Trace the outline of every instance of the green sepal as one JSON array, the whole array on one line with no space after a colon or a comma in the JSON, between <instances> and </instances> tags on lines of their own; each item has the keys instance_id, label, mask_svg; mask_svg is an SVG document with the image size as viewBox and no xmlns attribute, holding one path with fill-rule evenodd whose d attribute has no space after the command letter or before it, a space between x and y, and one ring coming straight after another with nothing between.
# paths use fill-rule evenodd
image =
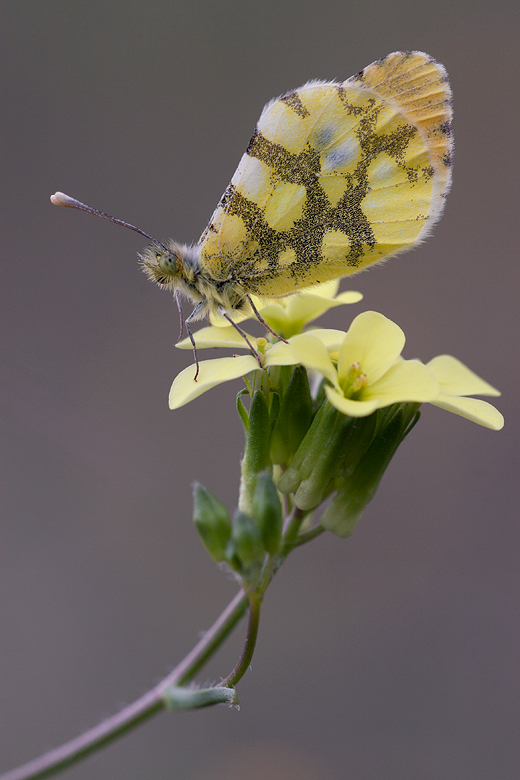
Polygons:
<instances>
[{"instance_id":1,"label":"green sepal","mask_svg":"<svg viewBox=\"0 0 520 780\"><path fill-rule=\"evenodd\" d=\"M353 470L351 466L346 468L344 477L334 497L320 520L323 526L340 537L347 537L352 533L362 516L364 509L374 496L386 469L400 444L419 419L418 403L404 403L391 406L377 412L377 431L372 442Z\"/></svg>"},{"instance_id":2,"label":"green sepal","mask_svg":"<svg viewBox=\"0 0 520 780\"><path fill-rule=\"evenodd\" d=\"M297 366L293 371L287 388L283 396L277 423L274 428L271 440L271 456L273 463L281 464L289 462L301 443L310 426L312 418L312 400L310 392L307 371L301 366Z\"/></svg>"},{"instance_id":3,"label":"green sepal","mask_svg":"<svg viewBox=\"0 0 520 780\"><path fill-rule=\"evenodd\" d=\"M380 416L380 409L378 411L366 417L356 418L352 420L352 424L349 430L348 438L345 442L345 447L342 456L342 461L341 468L344 476L353 473L358 464L368 449L379 429L381 421Z\"/></svg>"},{"instance_id":4,"label":"green sepal","mask_svg":"<svg viewBox=\"0 0 520 780\"><path fill-rule=\"evenodd\" d=\"M246 435L248 430L249 424L249 416L246 410L242 401L241 396L248 394L248 389L243 389L239 391L236 397L236 408L244 428Z\"/></svg>"},{"instance_id":5,"label":"green sepal","mask_svg":"<svg viewBox=\"0 0 520 780\"><path fill-rule=\"evenodd\" d=\"M325 399L319 408L308 430L290 464L278 481L278 488L281 492L286 494L295 492L302 481L310 476L318 450L325 446L335 426L340 413Z\"/></svg>"},{"instance_id":6,"label":"green sepal","mask_svg":"<svg viewBox=\"0 0 520 780\"><path fill-rule=\"evenodd\" d=\"M239 506L242 511L251 514L252 498L257 476L260 472L272 468L269 451L270 445L271 426L268 407L265 393L262 388L254 392L251 402L245 452L241 464L241 478Z\"/></svg>"},{"instance_id":7,"label":"green sepal","mask_svg":"<svg viewBox=\"0 0 520 780\"><path fill-rule=\"evenodd\" d=\"M249 570L261 566L265 557L265 552L263 543L262 534L259 527L253 518L237 509L233 519L231 537L228 543L226 551L226 558L232 567L236 568L236 559L237 557L241 565L238 570L243 574L244 570Z\"/></svg>"},{"instance_id":8,"label":"green sepal","mask_svg":"<svg viewBox=\"0 0 520 780\"><path fill-rule=\"evenodd\" d=\"M315 508L327 497L334 488L334 479L342 473L344 460L355 419L342 414L325 398L291 463L278 482L278 489L283 493L293 493L295 506L306 511Z\"/></svg>"},{"instance_id":9,"label":"green sepal","mask_svg":"<svg viewBox=\"0 0 520 780\"><path fill-rule=\"evenodd\" d=\"M219 562L226 559L226 548L232 532L231 520L229 514L223 504L208 490L200 483L196 482L193 486L193 520L199 534L208 552L215 561Z\"/></svg>"},{"instance_id":10,"label":"green sepal","mask_svg":"<svg viewBox=\"0 0 520 780\"><path fill-rule=\"evenodd\" d=\"M252 501L252 514L260 530L265 551L272 555L279 551L282 536L283 514L279 494L271 475L267 470L258 474Z\"/></svg>"},{"instance_id":11,"label":"green sepal","mask_svg":"<svg viewBox=\"0 0 520 780\"><path fill-rule=\"evenodd\" d=\"M327 440L315 450L312 470L308 477L304 478L299 485L294 495L294 502L299 509L310 510L319 505L330 493L334 486L334 480L339 474L343 460L342 455L346 447L353 422L352 419L340 414Z\"/></svg>"},{"instance_id":12,"label":"green sepal","mask_svg":"<svg viewBox=\"0 0 520 780\"><path fill-rule=\"evenodd\" d=\"M275 391L271 391L270 395L271 403L269 413L269 417L270 421L271 431L275 428L279 417L281 405L279 392Z\"/></svg>"}]
</instances>

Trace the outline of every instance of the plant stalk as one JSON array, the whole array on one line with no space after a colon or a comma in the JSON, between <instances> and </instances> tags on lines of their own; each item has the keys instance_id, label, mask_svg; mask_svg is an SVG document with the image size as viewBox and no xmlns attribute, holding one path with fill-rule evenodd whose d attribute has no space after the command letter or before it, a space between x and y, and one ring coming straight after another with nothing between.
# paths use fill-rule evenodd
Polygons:
<instances>
[{"instance_id":1,"label":"plant stalk","mask_svg":"<svg viewBox=\"0 0 520 780\"><path fill-rule=\"evenodd\" d=\"M156 686L134 702L96 726L57 748L35 759L0 776L0 780L43 780L72 765L121 736L166 707L163 695L165 689L177 685L182 685L190 681L225 639L245 613L248 605L248 596L241 589L201 639L172 672Z\"/></svg>"}]
</instances>

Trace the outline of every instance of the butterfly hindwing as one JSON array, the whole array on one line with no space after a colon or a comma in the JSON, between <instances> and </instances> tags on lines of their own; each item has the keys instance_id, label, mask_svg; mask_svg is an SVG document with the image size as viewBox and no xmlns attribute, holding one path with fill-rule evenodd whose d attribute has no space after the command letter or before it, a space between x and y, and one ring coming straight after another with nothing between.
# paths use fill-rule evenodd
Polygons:
<instances>
[{"instance_id":1,"label":"butterfly hindwing","mask_svg":"<svg viewBox=\"0 0 520 780\"><path fill-rule=\"evenodd\" d=\"M419 243L439 218L450 182L452 150L450 92L444 68L427 55L415 52L397 52L367 67L364 71L341 84L330 82L312 82L269 103L263 111L249 145L200 242L201 265L216 281L232 277L247 293L277 297L319 282L345 276Z\"/></svg>"}]
</instances>

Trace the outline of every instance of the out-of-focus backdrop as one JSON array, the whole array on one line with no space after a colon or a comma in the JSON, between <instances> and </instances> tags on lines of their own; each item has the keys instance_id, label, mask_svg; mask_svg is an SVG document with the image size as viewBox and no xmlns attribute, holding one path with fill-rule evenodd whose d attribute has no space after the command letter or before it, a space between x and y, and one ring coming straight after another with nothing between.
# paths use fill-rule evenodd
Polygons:
<instances>
[{"instance_id":1,"label":"out-of-focus backdrop","mask_svg":"<svg viewBox=\"0 0 520 780\"><path fill-rule=\"evenodd\" d=\"M393 49L424 49L447 66L455 95L455 179L444 216L426 245L342 284L364 292L363 303L331 313L321 324L343 328L360 311L375 308L399 323L407 335L406 358L452 353L505 393L496 403L506 416L506 428L498 434L426 405L419 425L399 451L361 525L349 541L326 534L291 558L268 592L253 669L240 684L241 711L221 707L185 714L163 714L64 776L73 780L144 780L159 777L175 780L439 780L517 780L519 755L519 384L518 29L520 10L515 2L376 0L302 2L218 0L124 2L120 0L10 2L1 8L2 236L2 438L4 487L1 527L1 768L7 769L61 743L144 692L180 660L234 594L237 587L209 559L191 526L191 481L198 479L234 508L243 438L231 386L220 387L175 413L166 408L170 382L192 357L174 348L179 320L170 296L151 285L137 268L136 253L145 243L135 234L78 212L51 207L48 196L58 189L135 224L157 237L196 241L240 160L265 101L311 79L344 79ZM215 680L232 668L244 638L242 625L198 679Z\"/></svg>"}]
</instances>

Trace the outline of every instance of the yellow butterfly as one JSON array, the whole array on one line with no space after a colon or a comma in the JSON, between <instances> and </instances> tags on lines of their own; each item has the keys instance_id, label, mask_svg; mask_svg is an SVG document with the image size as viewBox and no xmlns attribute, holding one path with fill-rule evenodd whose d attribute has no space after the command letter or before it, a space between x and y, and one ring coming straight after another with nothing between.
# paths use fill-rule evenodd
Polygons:
<instances>
[{"instance_id":1,"label":"yellow butterfly","mask_svg":"<svg viewBox=\"0 0 520 780\"><path fill-rule=\"evenodd\" d=\"M279 297L321 282L350 275L422 241L440 217L451 181L453 143L451 127L451 92L445 68L428 55L420 52L393 52L342 83L313 81L266 104L245 154L198 243L189 247L170 240L164 245L136 228L57 192L51 199L55 204L82 209L132 228L154 242L140 256L145 273L161 286L174 290L180 311L179 293L192 300L195 306L185 323L195 349L190 323L210 312L220 313L245 335L230 317L234 311L253 311L262 322L251 296Z\"/></svg>"}]
</instances>

